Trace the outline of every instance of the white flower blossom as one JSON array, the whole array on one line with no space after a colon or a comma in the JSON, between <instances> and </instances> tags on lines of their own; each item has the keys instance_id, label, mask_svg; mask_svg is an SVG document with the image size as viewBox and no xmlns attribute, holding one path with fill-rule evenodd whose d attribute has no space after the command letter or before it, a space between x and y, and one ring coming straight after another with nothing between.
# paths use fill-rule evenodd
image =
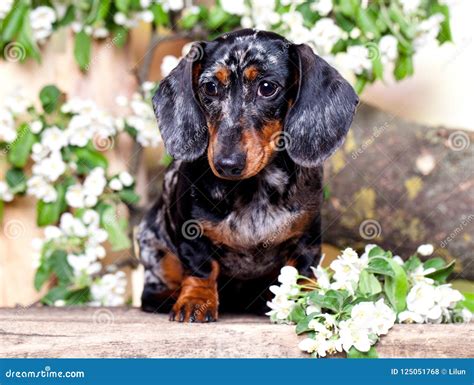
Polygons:
<instances>
[{"instance_id":1,"label":"white flower blossom","mask_svg":"<svg viewBox=\"0 0 474 385\"><path fill-rule=\"evenodd\" d=\"M53 30L53 23L56 22L57 18L55 10L53 8L46 6L40 6L33 9L30 13L30 24L32 31L34 39L39 42L44 42L46 38L50 36Z\"/></svg>"},{"instance_id":2,"label":"white flower blossom","mask_svg":"<svg viewBox=\"0 0 474 385\"><path fill-rule=\"evenodd\" d=\"M41 138L41 144L52 152L56 152L60 151L63 147L67 146L68 142L67 136L65 132L55 126L47 128L43 131Z\"/></svg>"},{"instance_id":3,"label":"white flower blossom","mask_svg":"<svg viewBox=\"0 0 474 385\"><path fill-rule=\"evenodd\" d=\"M312 42L314 43L316 50L319 54L324 56L329 55L334 45L338 41L342 38L342 30L336 25L332 19L328 18L322 18L315 24L311 31Z\"/></svg>"},{"instance_id":4,"label":"white flower blossom","mask_svg":"<svg viewBox=\"0 0 474 385\"><path fill-rule=\"evenodd\" d=\"M4 106L11 111L13 115L17 116L27 113L28 108L32 106L32 101L28 98L23 90L18 90L13 93L6 96L4 102Z\"/></svg>"},{"instance_id":5,"label":"white flower blossom","mask_svg":"<svg viewBox=\"0 0 474 385\"><path fill-rule=\"evenodd\" d=\"M434 249L433 245L429 244L423 244L418 247L417 252L418 253L423 256L429 256L433 254L434 250Z\"/></svg>"},{"instance_id":6,"label":"white flower blossom","mask_svg":"<svg viewBox=\"0 0 474 385\"><path fill-rule=\"evenodd\" d=\"M400 2L402 6L403 12L407 14L411 14L417 11L420 6L421 2L421 0L400 0Z\"/></svg>"},{"instance_id":7,"label":"white flower blossom","mask_svg":"<svg viewBox=\"0 0 474 385\"><path fill-rule=\"evenodd\" d=\"M123 186L128 187L132 186L134 182L134 178L126 171L122 171L119 175L119 179L123 185Z\"/></svg>"},{"instance_id":8,"label":"white flower blossom","mask_svg":"<svg viewBox=\"0 0 474 385\"><path fill-rule=\"evenodd\" d=\"M344 350L347 352L351 349L352 345L361 352L368 352L370 349L372 343L369 337L369 329L364 328L357 324L352 320L348 320L339 322L339 333L342 345Z\"/></svg>"},{"instance_id":9,"label":"white flower blossom","mask_svg":"<svg viewBox=\"0 0 474 385\"><path fill-rule=\"evenodd\" d=\"M15 140L17 136L17 132L15 128L15 124L13 115L8 109L0 107L0 142L4 141L5 142L10 143Z\"/></svg>"},{"instance_id":10,"label":"white flower blossom","mask_svg":"<svg viewBox=\"0 0 474 385\"><path fill-rule=\"evenodd\" d=\"M326 269L325 269L319 265L315 268L311 266L311 269L317 281L319 287L323 289L329 289L330 287L330 280L329 275Z\"/></svg>"},{"instance_id":11,"label":"white flower blossom","mask_svg":"<svg viewBox=\"0 0 474 385\"><path fill-rule=\"evenodd\" d=\"M423 265L420 265L414 270L410 273L410 278L416 283L421 283L423 282L429 284L433 284L434 280L430 278L427 278L426 275L428 275L432 273L437 269L433 268L424 269Z\"/></svg>"},{"instance_id":12,"label":"white flower blossom","mask_svg":"<svg viewBox=\"0 0 474 385\"><path fill-rule=\"evenodd\" d=\"M179 58L172 55L165 55L162 60L162 62L160 68L162 76L164 77L168 76L173 69L178 65L180 60Z\"/></svg>"},{"instance_id":13,"label":"white flower blossom","mask_svg":"<svg viewBox=\"0 0 474 385\"><path fill-rule=\"evenodd\" d=\"M322 16L326 16L332 11L333 7L332 0L316 0L315 2L311 4L311 9L316 12L318 13Z\"/></svg>"},{"instance_id":14,"label":"white flower blossom","mask_svg":"<svg viewBox=\"0 0 474 385\"><path fill-rule=\"evenodd\" d=\"M93 306L120 306L125 303L124 296L126 289L126 275L121 271L119 271L114 274L106 274L101 278L94 282L91 287L91 293L93 300L90 304Z\"/></svg>"},{"instance_id":15,"label":"white flower blossom","mask_svg":"<svg viewBox=\"0 0 474 385\"><path fill-rule=\"evenodd\" d=\"M2 0L0 3L0 20L2 20L8 15L11 10L13 6L14 0Z\"/></svg>"},{"instance_id":16,"label":"white flower blossom","mask_svg":"<svg viewBox=\"0 0 474 385\"><path fill-rule=\"evenodd\" d=\"M108 184L111 189L115 191L119 191L123 189L123 185L121 181L117 178L113 178Z\"/></svg>"},{"instance_id":17,"label":"white flower blossom","mask_svg":"<svg viewBox=\"0 0 474 385\"><path fill-rule=\"evenodd\" d=\"M241 16L245 14L247 8L246 7L245 0L221 0L221 6L224 11L230 14Z\"/></svg>"},{"instance_id":18,"label":"white flower blossom","mask_svg":"<svg viewBox=\"0 0 474 385\"><path fill-rule=\"evenodd\" d=\"M30 128L31 132L35 134L39 134L43 128L43 124L40 120L36 120L30 123Z\"/></svg>"},{"instance_id":19,"label":"white flower blossom","mask_svg":"<svg viewBox=\"0 0 474 385\"><path fill-rule=\"evenodd\" d=\"M13 194L10 189L7 183L3 181L0 181L0 201L2 201L9 202L13 200Z\"/></svg>"},{"instance_id":20,"label":"white flower blossom","mask_svg":"<svg viewBox=\"0 0 474 385\"><path fill-rule=\"evenodd\" d=\"M406 310L398 314L398 321L401 323L424 323L424 317L416 312Z\"/></svg>"},{"instance_id":21,"label":"white flower blossom","mask_svg":"<svg viewBox=\"0 0 474 385\"><path fill-rule=\"evenodd\" d=\"M349 46L346 53L342 55L344 64L345 67L353 72L358 75L362 74L365 71L370 71L372 68L372 62L369 57L369 52L367 47L359 45L355 45L353 46Z\"/></svg>"},{"instance_id":22,"label":"white flower blossom","mask_svg":"<svg viewBox=\"0 0 474 385\"><path fill-rule=\"evenodd\" d=\"M27 191L28 195L34 196L38 199L42 200L45 202L52 202L56 201L57 197L57 193L55 189L43 176L39 175L34 175L27 180Z\"/></svg>"},{"instance_id":23,"label":"white flower blossom","mask_svg":"<svg viewBox=\"0 0 474 385\"><path fill-rule=\"evenodd\" d=\"M368 265L368 258L359 258L356 252L350 248L346 248L338 258L331 263L330 267L334 272L334 281L330 287L337 290L342 289L348 290L352 295L359 281L361 271Z\"/></svg>"},{"instance_id":24,"label":"white flower blossom","mask_svg":"<svg viewBox=\"0 0 474 385\"><path fill-rule=\"evenodd\" d=\"M387 64L393 62L397 59L398 55L398 40L392 35L384 35L380 40L378 45L380 54L381 60L383 64Z\"/></svg>"}]
</instances>

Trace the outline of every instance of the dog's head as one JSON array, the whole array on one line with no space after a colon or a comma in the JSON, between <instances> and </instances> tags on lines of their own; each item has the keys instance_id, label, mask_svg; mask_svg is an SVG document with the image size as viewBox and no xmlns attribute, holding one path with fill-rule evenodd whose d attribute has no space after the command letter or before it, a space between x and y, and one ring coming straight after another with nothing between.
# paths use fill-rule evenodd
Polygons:
<instances>
[{"instance_id":1,"label":"dog's head","mask_svg":"<svg viewBox=\"0 0 474 385\"><path fill-rule=\"evenodd\" d=\"M353 89L336 70L315 54L309 46L292 44L279 35L269 32L250 30L242 30L218 37L215 41L195 43L188 54L166 78L162 80L153 102L159 125L168 152L177 159L192 161L203 155L206 149L211 170L219 177L230 179L241 179L253 176L265 167L281 144L282 140L289 155L297 164L306 167L318 166L337 149L342 142L350 126L358 99Z\"/></svg>"}]
</instances>

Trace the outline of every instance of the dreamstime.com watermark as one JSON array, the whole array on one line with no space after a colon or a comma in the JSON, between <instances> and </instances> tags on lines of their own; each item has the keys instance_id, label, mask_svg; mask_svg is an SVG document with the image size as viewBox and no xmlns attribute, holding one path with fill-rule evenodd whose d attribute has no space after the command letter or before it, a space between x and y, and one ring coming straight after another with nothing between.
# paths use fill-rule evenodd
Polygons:
<instances>
[{"instance_id":1,"label":"dreamstime.com watermark","mask_svg":"<svg viewBox=\"0 0 474 385\"><path fill-rule=\"evenodd\" d=\"M20 380L29 379L58 378L62 379L75 378L85 378L85 372L80 370L74 371L59 371L51 370L51 366L46 366L43 370L16 370L10 369L5 371L4 377L10 379L22 379Z\"/></svg>"}]
</instances>

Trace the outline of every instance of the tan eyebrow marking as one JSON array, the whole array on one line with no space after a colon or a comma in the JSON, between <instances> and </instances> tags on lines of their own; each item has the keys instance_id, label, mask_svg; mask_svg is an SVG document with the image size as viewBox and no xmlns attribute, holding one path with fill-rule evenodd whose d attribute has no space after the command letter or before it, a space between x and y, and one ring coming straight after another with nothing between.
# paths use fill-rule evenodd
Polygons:
<instances>
[{"instance_id":1,"label":"tan eyebrow marking","mask_svg":"<svg viewBox=\"0 0 474 385\"><path fill-rule=\"evenodd\" d=\"M230 72L230 71L227 67L223 66L219 66L214 75L218 80L218 81L224 85L225 85L229 84Z\"/></svg>"},{"instance_id":2,"label":"tan eyebrow marking","mask_svg":"<svg viewBox=\"0 0 474 385\"><path fill-rule=\"evenodd\" d=\"M256 78L259 74L260 73L257 67L253 65L248 67L244 70L244 76L247 80L252 81L256 79Z\"/></svg>"}]
</instances>

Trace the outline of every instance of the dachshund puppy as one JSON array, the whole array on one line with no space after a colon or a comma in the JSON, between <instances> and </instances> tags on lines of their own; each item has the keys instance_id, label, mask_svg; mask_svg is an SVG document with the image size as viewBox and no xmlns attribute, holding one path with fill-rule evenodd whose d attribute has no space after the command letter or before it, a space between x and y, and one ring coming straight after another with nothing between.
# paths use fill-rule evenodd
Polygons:
<instances>
[{"instance_id":1,"label":"dachshund puppy","mask_svg":"<svg viewBox=\"0 0 474 385\"><path fill-rule=\"evenodd\" d=\"M210 42L195 43L190 52L160 84L153 103L159 126L167 150L175 159L165 174L161 197L141 223L138 237L141 259L145 267L145 285L142 297L142 309L151 312L170 312L170 320L197 322L216 321L219 310L264 312L269 295L268 288L275 281L282 266L289 264L296 267L304 275L319 262L321 238L322 164L342 143L351 123L358 99L352 87L329 65L306 45L295 45L275 33L245 29L224 35Z\"/></svg>"}]
</instances>

